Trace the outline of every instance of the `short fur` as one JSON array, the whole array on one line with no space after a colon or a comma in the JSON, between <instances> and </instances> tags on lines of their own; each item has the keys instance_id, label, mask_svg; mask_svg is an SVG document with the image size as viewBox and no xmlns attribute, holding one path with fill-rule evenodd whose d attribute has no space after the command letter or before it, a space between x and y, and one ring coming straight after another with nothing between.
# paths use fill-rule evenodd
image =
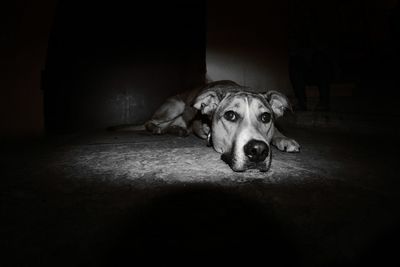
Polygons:
<instances>
[{"instance_id":1,"label":"short fur","mask_svg":"<svg viewBox=\"0 0 400 267\"><path fill-rule=\"evenodd\" d=\"M255 168L264 171L269 169L271 161L271 152L262 162L252 163L244 151L244 146L252 140L257 140L266 144L268 149L271 143L280 150L290 152L299 152L300 146L296 141L285 136L274 126L275 119L283 115L286 109L291 109L288 99L282 94L276 91L270 91L263 93L255 92L248 87L241 86L234 82L225 80L213 82L185 93L177 95L166 100L154 114L150 120L144 125L147 130L155 134L173 133L182 136L186 136L192 132L201 138L206 139L211 136L211 141L215 150L222 154L221 158L235 171L244 171L251 168ZM232 111L240 117L237 122L228 121L223 115L228 111ZM262 113L270 113L272 120L266 123L259 120Z\"/></svg>"}]
</instances>

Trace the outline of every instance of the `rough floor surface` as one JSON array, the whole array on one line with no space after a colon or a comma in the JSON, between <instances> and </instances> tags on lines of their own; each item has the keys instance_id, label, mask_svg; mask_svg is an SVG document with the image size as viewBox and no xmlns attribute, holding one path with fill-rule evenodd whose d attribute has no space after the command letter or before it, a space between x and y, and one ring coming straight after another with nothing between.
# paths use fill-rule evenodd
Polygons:
<instances>
[{"instance_id":1,"label":"rough floor surface","mask_svg":"<svg viewBox=\"0 0 400 267\"><path fill-rule=\"evenodd\" d=\"M301 153L291 154L274 150L271 170L266 173L255 171L235 173L220 159L220 155L205 145L204 141L194 137L154 136L144 133L115 133L105 132L55 137L33 144L3 146L1 157L1 244L6 250L2 266L132 266L211 265L215 263L244 263L248 266L259 264L277 266L322 266L363 265L388 266L399 261L399 157L397 153L400 141L393 137L370 135L355 135L303 129L287 129L286 133L301 143Z\"/></svg>"}]
</instances>

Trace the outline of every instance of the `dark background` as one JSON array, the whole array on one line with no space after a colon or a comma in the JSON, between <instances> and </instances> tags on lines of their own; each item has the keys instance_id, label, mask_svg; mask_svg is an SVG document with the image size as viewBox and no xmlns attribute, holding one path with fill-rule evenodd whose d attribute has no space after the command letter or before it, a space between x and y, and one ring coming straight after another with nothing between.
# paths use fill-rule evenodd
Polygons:
<instances>
[{"instance_id":1,"label":"dark background","mask_svg":"<svg viewBox=\"0 0 400 267\"><path fill-rule=\"evenodd\" d=\"M45 111L45 124L47 129L52 130L83 129L129 123L143 123L145 118L149 118L156 107L160 105L162 100L171 95L203 83L205 72L205 3L201 1L191 1L186 3L162 2L156 5L152 2L100 1L59 1L56 11L57 16L50 36L47 60L43 80Z\"/></svg>"},{"instance_id":2,"label":"dark background","mask_svg":"<svg viewBox=\"0 0 400 267\"><path fill-rule=\"evenodd\" d=\"M350 96L350 100L364 97L375 98L378 90L392 100L397 98L398 78L398 41L399 35L398 6L395 0L342 1L336 0L323 1L307 0L230 2L225 0L211 1L177 1L142 3L79 1L20 1L2 3L1 15L1 113L2 137L41 136L45 131L73 131L87 129L97 129L121 123L143 123L166 97L204 82L206 70L209 79L230 79L260 89L277 89L293 97L287 71L288 53L293 37L299 39L312 37L334 62L333 82L337 88L331 94Z\"/></svg>"},{"instance_id":3,"label":"dark background","mask_svg":"<svg viewBox=\"0 0 400 267\"><path fill-rule=\"evenodd\" d=\"M399 8L396 0L307 0L187 1L109 2L53 0L18 1L0 3L0 131L1 139L0 176L0 245L5 253L4 266L59 266L94 265L115 266L119 264L180 260L183 265L208 264L216 256L222 262L255 261L273 265L314 266L343 266L349 264L364 266L390 266L392 261L399 261L399 198L398 149L399 145L398 72ZM104 131L106 127L123 123L143 123L165 98L210 79L231 79L259 90L277 89L295 100L288 73L289 55L294 40L305 43L310 41L324 51L333 63L331 86L332 107L330 112L309 112L290 114L292 119L302 118L309 127L283 129L301 144L301 153L291 154L274 150L271 173L234 173L219 159L219 155L196 137L154 136L149 133L116 132ZM318 95L316 88L307 87L310 100ZM317 126L330 124L334 126L327 130ZM69 135L52 135L52 133L78 133ZM378 136L369 130L380 130Z\"/></svg>"}]
</instances>

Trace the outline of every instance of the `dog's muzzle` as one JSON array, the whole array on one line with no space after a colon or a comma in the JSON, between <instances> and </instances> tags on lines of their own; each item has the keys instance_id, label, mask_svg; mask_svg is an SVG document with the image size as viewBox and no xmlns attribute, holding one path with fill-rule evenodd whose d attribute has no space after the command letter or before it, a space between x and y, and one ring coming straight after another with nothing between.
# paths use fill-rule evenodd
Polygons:
<instances>
[{"instance_id":1,"label":"dog's muzzle","mask_svg":"<svg viewBox=\"0 0 400 267\"><path fill-rule=\"evenodd\" d=\"M221 154L221 159L225 162L235 171L243 171L251 169L257 169L263 172L268 171L271 163L271 152L267 143L263 141L259 140L252 139L245 144L242 149L243 157L238 156L234 154L235 149L228 153Z\"/></svg>"},{"instance_id":2,"label":"dog's muzzle","mask_svg":"<svg viewBox=\"0 0 400 267\"><path fill-rule=\"evenodd\" d=\"M269 153L269 148L267 144L265 142L253 139L248 142L244 147L244 153L251 163L252 162L257 163L262 162L265 160Z\"/></svg>"},{"instance_id":3,"label":"dog's muzzle","mask_svg":"<svg viewBox=\"0 0 400 267\"><path fill-rule=\"evenodd\" d=\"M243 148L244 153L247 159L247 162L245 163L246 169L257 169L260 171L264 172L268 170L270 166L271 162L271 157L270 152L269 145L263 141L251 139Z\"/></svg>"}]
</instances>

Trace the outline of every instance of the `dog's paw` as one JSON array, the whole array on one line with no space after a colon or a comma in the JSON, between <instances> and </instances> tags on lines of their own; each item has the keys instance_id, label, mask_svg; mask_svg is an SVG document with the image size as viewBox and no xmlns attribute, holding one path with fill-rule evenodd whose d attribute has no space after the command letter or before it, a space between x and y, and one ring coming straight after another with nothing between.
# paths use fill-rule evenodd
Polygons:
<instances>
[{"instance_id":1,"label":"dog's paw","mask_svg":"<svg viewBox=\"0 0 400 267\"><path fill-rule=\"evenodd\" d=\"M272 143L276 146L279 150L289 152L299 152L300 150L300 146L294 139L286 138L275 138Z\"/></svg>"},{"instance_id":2,"label":"dog's paw","mask_svg":"<svg viewBox=\"0 0 400 267\"><path fill-rule=\"evenodd\" d=\"M187 129L176 125L171 125L173 126L169 126L165 131L167 133L179 136L180 137L185 137L189 135L190 133Z\"/></svg>"},{"instance_id":3,"label":"dog's paw","mask_svg":"<svg viewBox=\"0 0 400 267\"><path fill-rule=\"evenodd\" d=\"M152 133L153 134L158 135L162 134L162 129L155 124L150 122L147 122L145 125L146 130Z\"/></svg>"}]
</instances>

